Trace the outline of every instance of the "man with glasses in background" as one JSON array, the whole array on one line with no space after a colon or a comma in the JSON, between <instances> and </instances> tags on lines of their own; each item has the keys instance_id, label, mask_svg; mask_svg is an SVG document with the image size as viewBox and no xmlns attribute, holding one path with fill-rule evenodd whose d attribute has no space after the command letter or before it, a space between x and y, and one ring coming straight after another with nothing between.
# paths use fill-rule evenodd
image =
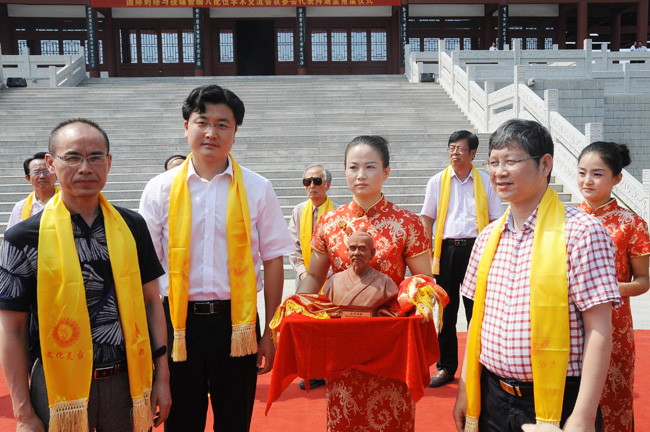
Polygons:
<instances>
[{"instance_id":1,"label":"man with glasses in background","mask_svg":"<svg viewBox=\"0 0 650 432\"><path fill-rule=\"evenodd\" d=\"M46 166L45 159L46 152L38 152L32 157L25 160L23 165L26 179L35 189L24 199L20 201L14 206L7 224L7 229L35 214L43 210L44 206L49 200L59 190L55 184L57 179L55 175L50 173Z\"/></svg>"},{"instance_id":2,"label":"man with glasses in background","mask_svg":"<svg viewBox=\"0 0 650 432\"><path fill-rule=\"evenodd\" d=\"M327 192L330 188L332 177L330 172L323 164L312 164L305 169L302 182L309 199L298 204L293 210L289 225L289 230L296 249L289 254L289 261L296 274L295 288L297 293L300 284L306 275L310 263L312 250L310 244L313 233L320 218L323 214L340 206L327 197ZM313 389L325 385L325 379L310 379L310 388ZM307 389L303 379L299 385L301 389ZM332 272L330 267L328 278L331 276Z\"/></svg>"},{"instance_id":3,"label":"man with glasses in background","mask_svg":"<svg viewBox=\"0 0 650 432\"><path fill-rule=\"evenodd\" d=\"M436 388L453 381L458 365L458 341L456 331L456 326L460 300L460 286L463 281L474 242L481 230L489 223L503 214L503 208L500 200L491 185L487 174L476 169L473 164L479 143L478 137L469 131L461 130L453 133L448 140L448 146L450 165L443 171L433 176L427 184L424 204L420 215L426 232L429 237L434 236L433 266L432 270L437 282L448 294L450 301L443 311L443 324L438 337L440 352L440 359L437 364L438 371L431 379L429 387ZM473 302L463 297L463 301L467 323L471 321Z\"/></svg>"},{"instance_id":4,"label":"man with glasses in background","mask_svg":"<svg viewBox=\"0 0 650 432\"><path fill-rule=\"evenodd\" d=\"M131 210L115 207L101 194L112 163L107 135L96 123L82 118L60 123L50 134L49 152L45 157L47 168L60 182L61 192L48 202L41 213L18 224L6 232L0 253L0 359L11 397L18 430L85 431L99 430L144 432L166 420L171 402L168 365L166 355L166 325L155 279L163 274L145 222L141 216ZM28 386L27 345L28 314L31 310L33 318L28 328L36 330L38 353ZM157 377L153 381L153 366Z\"/></svg>"}]
</instances>

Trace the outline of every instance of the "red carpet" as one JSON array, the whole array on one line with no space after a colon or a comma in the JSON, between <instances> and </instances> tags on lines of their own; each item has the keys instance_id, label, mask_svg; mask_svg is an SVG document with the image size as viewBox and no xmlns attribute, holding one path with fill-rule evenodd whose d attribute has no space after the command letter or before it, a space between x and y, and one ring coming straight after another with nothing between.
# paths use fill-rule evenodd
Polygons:
<instances>
[{"instance_id":1,"label":"red carpet","mask_svg":"<svg viewBox=\"0 0 650 432\"><path fill-rule=\"evenodd\" d=\"M326 431L325 403L325 391L323 387L308 392L298 389L298 380L287 389L279 400L273 404L268 416L263 415L270 382L270 374L259 377L257 394L251 429L254 432L309 432ZM445 432L453 432L455 429L451 413L455 399L457 388L456 382L439 389L425 389L425 396L416 404L416 431L430 430ZM636 360L635 403L635 422L639 431L645 430L650 421L650 410L646 409L650 396L650 330L635 330L637 355ZM0 380L0 431L10 431L15 429L10 397L3 376ZM461 354L464 350L465 333L459 335ZM209 413L206 431L212 431L212 418ZM435 364L431 372L435 372ZM162 431L161 427L156 431Z\"/></svg>"}]
</instances>

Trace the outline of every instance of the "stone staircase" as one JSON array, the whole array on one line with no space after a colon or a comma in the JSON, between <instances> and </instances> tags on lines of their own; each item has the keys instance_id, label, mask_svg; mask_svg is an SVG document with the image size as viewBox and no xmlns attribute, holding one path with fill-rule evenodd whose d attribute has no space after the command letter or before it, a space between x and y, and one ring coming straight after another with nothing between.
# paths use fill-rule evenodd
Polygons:
<instances>
[{"instance_id":1,"label":"stone staircase","mask_svg":"<svg viewBox=\"0 0 650 432\"><path fill-rule=\"evenodd\" d=\"M287 219L295 205L306 198L300 181L304 167L315 162L325 163L334 175L329 197L339 203L347 203L351 198L343 173L344 148L351 139L361 134L378 134L389 138L391 153L391 174L383 190L390 200L414 212L420 211L428 178L448 165L447 138L457 129L474 129L437 83L409 84L403 76L296 76L291 77L226 77L91 79L74 88L14 88L0 91L0 232L3 232L13 205L30 192L30 186L23 178L22 161L37 151L46 151L49 132L58 123L69 118L84 117L94 120L106 130L111 141L113 164L104 193L115 205L136 209L146 181L163 171L163 161L172 154L187 154L189 150L183 135L182 102L194 87L208 83L217 83L234 91L246 104L246 114L237 136L233 154L241 164L271 179ZM477 167L485 160L488 135L480 135L481 144L476 160ZM570 194L561 194L564 200L570 200Z\"/></svg>"}]
</instances>

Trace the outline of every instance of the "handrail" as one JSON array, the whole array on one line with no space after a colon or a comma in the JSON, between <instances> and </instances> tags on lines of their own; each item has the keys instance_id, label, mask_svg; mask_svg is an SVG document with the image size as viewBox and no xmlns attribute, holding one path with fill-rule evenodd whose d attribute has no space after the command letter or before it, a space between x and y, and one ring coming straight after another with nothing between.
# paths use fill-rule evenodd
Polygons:
<instances>
[{"instance_id":1,"label":"handrail","mask_svg":"<svg viewBox=\"0 0 650 432\"><path fill-rule=\"evenodd\" d=\"M485 81L484 88L480 86L476 77L485 77L481 69L492 66L466 62L475 52L453 51L450 56L444 49L445 43L441 40L438 45L441 49L438 53L438 80L441 86L480 132L492 132L505 121L514 118L534 119L546 127L552 135L555 145L555 152L553 172L578 201L581 195L576 182L577 158L584 147L592 141L602 140L602 124L590 123L585 125L586 135L580 132L558 112L558 90L545 90L543 100L526 85L528 72L536 69L530 59L539 58L539 51L532 50L522 51L519 47L520 41L516 40L512 52L488 52L499 59L511 59L511 84L495 91L495 81ZM650 221L650 170L643 170L643 184L625 170L623 179L613 190L620 203ZM604 71L599 69L604 65L613 70L610 60L641 57L636 53L600 54L596 61L592 61L591 41L586 40L583 58L571 57L566 53L554 50L547 57L555 60L574 58L574 64L583 63L583 73L592 76L607 72L617 74L621 71ZM629 79L637 70L637 64L623 64L620 69L625 74L622 88L630 88ZM419 53L409 53L407 60L410 78L420 78L411 71L418 69ZM570 73L575 77L575 66L566 64L558 66L557 73L569 73L566 68L574 68ZM650 52L645 55L650 61ZM647 81L647 70L644 75Z\"/></svg>"}]
</instances>

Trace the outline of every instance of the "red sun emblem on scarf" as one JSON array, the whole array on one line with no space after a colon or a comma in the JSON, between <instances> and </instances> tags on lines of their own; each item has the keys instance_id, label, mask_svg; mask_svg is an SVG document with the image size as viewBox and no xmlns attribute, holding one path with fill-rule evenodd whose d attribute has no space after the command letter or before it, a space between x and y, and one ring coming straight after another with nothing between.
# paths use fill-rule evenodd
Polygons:
<instances>
[{"instance_id":1,"label":"red sun emblem on scarf","mask_svg":"<svg viewBox=\"0 0 650 432\"><path fill-rule=\"evenodd\" d=\"M60 317L52 332L53 337L57 345L63 348L69 347L75 344L79 340L80 334L80 328L77 322L70 318L66 317Z\"/></svg>"}]
</instances>

